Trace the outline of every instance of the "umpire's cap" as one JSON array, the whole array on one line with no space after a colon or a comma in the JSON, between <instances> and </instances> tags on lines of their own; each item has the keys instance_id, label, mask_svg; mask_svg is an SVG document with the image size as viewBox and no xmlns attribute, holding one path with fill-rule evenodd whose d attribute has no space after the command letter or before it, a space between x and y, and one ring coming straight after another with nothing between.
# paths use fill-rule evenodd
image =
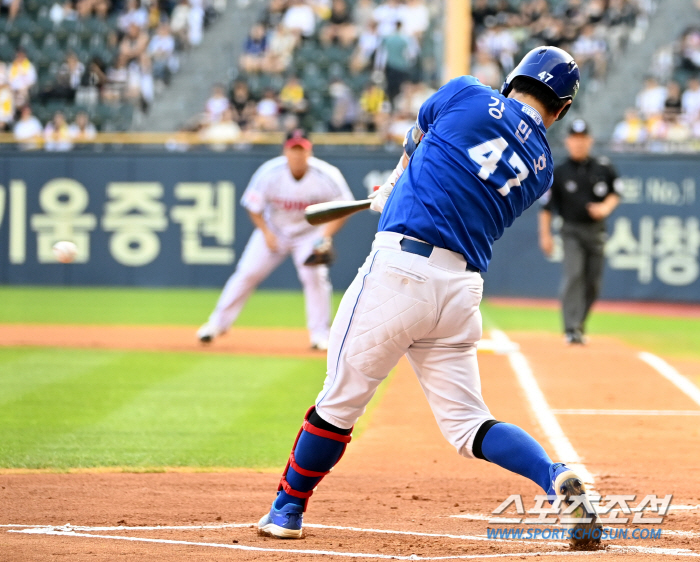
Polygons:
<instances>
[{"instance_id":1,"label":"umpire's cap","mask_svg":"<svg viewBox=\"0 0 700 562\"><path fill-rule=\"evenodd\" d=\"M284 149L299 146L309 150L312 148L312 144L308 137L307 133L302 129L295 129L286 134L286 139L284 145Z\"/></svg>"},{"instance_id":2,"label":"umpire's cap","mask_svg":"<svg viewBox=\"0 0 700 562\"><path fill-rule=\"evenodd\" d=\"M590 129L588 123L584 119L580 118L575 118L571 123L568 128L568 135L590 135Z\"/></svg>"},{"instance_id":3,"label":"umpire's cap","mask_svg":"<svg viewBox=\"0 0 700 562\"><path fill-rule=\"evenodd\" d=\"M513 79L522 76L540 81L550 89L561 100L573 100L577 93L580 85L580 74L578 66L571 55L565 51L556 47L546 46L535 48L525 55L519 64L507 77L501 89L501 93L506 97L510 91ZM560 115L559 119L563 118L569 108L565 108Z\"/></svg>"}]
</instances>

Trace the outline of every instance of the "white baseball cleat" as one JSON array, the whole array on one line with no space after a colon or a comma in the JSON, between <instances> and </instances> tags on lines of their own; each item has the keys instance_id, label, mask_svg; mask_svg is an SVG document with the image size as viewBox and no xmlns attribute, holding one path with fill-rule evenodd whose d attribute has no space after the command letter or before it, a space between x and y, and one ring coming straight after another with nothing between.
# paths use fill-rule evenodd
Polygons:
<instances>
[{"instance_id":1,"label":"white baseball cleat","mask_svg":"<svg viewBox=\"0 0 700 562\"><path fill-rule=\"evenodd\" d=\"M326 351L328 350L328 340L324 339L321 339L313 341L312 340L311 347L313 350Z\"/></svg>"},{"instance_id":2,"label":"white baseball cleat","mask_svg":"<svg viewBox=\"0 0 700 562\"><path fill-rule=\"evenodd\" d=\"M564 508L573 508L570 514L564 516L568 521L561 521L568 530L568 535L571 547L575 550L597 550L600 546L602 531L602 527L595 510L592 506L586 494L586 488L580 477L563 463L555 463L550 468L550 476L552 483L548 495L555 496L560 499Z\"/></svg>"},{"instance_id":3,"label":"white baseball cleat","mask_svg":"<svg viewBox=\"0 0 700 562\"><path fill-rule=\"evenodd\" d=\"M214 338L222 334L223 332L210 325L209 323L205 323L205 324L201 326L197 332L197 336L201 343L211 343Z\"/></svg>"}]
</instances>

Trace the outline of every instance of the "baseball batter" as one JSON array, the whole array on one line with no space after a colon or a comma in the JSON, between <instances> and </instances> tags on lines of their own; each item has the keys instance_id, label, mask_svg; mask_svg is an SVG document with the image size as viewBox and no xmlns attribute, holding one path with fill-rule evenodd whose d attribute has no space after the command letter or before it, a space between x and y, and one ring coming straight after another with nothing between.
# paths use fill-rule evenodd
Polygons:
<instances>
[{"instance_id":1,"label":"baseball batter","mask_svg":"<svg viewBox=\"0 0 700 562\"><path fill-rule=\"evenodd\" d=\"M332 259L332 237L341 227L344 220L337 220L322 226L311 226L305 221L304 209L310 204L338 200L354 200L353 196L341 172L335 167L312 156L312 144L303 131L295 130L287 136L282 155L266 162L253 175L241 200L256 228L250 238L233 274L228 280L216 305L208 320L196 333L201 342L207 343L227 331L256 287L291 254L295 266L304 291L307 325L313 349L326 350L328 345L331 310L331 287L327 265Z\"/></svg>"},{"instance_id":2,"label":"baseball batter","mask_svg":"<svg viewBox=\"0 0 700 562\"><path fill-rule=\"evenodd\" d=\"M581 481L565 464L553 462L534 438L517 426L496 421L482 399L476 348L483 331L479 307L482 295L481 271L487 270L493 244L513 221L551 186L553 173L552 158L545 131L567 112L579 88L579 69L569 54L555 47L541 47L529 52L507 78L499 94L469 75L451 80L421 106L415 126L407 134L404 155L389 180L378 191L371 207L383 213L371 252L343 299L332 326L328 354L327 378L298 435L270 511L259 521L259 532L282 538L301 538L303 513L316 485L340 459L351 437L352 429L379 385L404 354L408 356L445 438L465 457L483 459L528 478L569 505L573 496L581 496L588 523L579 519L574 535L579 546L596 542L593 531L600 528Z\"/></svg>"}]
</instances>

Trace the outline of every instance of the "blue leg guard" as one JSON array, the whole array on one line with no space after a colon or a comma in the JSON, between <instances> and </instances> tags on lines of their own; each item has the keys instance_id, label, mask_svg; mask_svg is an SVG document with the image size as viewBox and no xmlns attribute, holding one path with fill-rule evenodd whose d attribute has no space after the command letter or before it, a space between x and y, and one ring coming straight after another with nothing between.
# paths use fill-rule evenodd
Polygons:
<instances>
[{"instance_id":1,"label":"blue leg guard","mask_svg":"<svg viewBox=\"0 0 700 562\"><path fill-rule=\"evenodd\" d=\"M308 499L313 493L314 489L324 476L338 463L351 439L351 435L345 435L319 427L313 424L308 420L313 416L315 408L313 407L307 412L304 422L295 442L288 462L279 485L279 493L274 505L276 509L281 509L285 504L292 503L303 506L305 511ZM320 420L316 414L315 418Z\"/></svg>"},{"instance_id":2,"label":"blue leg guard","mask_svg":"<svg viewBox=\"0 0 700 562\"><path fill-rule=\"evenodd\" d=\"M548 492L551 486L550 473L550 467L553 463L543 448L535 439L522 429L512 424L497 422L486 422L478 430L473 449L474 455L530 479Z\"/></svg>"}]
</instances>

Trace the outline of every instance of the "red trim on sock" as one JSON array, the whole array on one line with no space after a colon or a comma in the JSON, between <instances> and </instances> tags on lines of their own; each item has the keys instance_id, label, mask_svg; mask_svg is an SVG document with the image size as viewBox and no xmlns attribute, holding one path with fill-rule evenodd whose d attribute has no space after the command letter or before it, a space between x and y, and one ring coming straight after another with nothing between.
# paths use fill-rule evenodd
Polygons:
<instances>
[{"instance_id":1,"label":"red trim on sock","mask_svg":"<svg viewBox=\"0 0 700 562\"><path fill-rule=\"evenodd\" d=\"M342 435L329 431L321 429L313 425L307 420L303 423L302 430L306 431L314 435L325 438L344 443L348 443L352 440L352 435Z\"/></svg>"},{"instance_id":2,"label":"red trim on sock","mask_svg":"<svg viewBox=\"0 0 700 562\"><path fill-rule=\"evenodd\" d=\"M306 492L300 492L291 488L285 477L282 477L282 480L280 482L280 486L285 492L291 496L296 497L302 499L308 499L313 494L313 490Z\"/></svg>"},{"instance_id":3,"label":"red trim on sock","mask_svg":"<svg viewBox=\"0 0 700 562\"><path fill-rule=\"evenodd\" d=\"M298 473L303 476L308 477L319 477L321 478L328 474L331 471L320 472L308 470L301 467L297 464L295 459L293 451L290 455L289 462L292 468Z\"/></svg>"}]
</instances>

